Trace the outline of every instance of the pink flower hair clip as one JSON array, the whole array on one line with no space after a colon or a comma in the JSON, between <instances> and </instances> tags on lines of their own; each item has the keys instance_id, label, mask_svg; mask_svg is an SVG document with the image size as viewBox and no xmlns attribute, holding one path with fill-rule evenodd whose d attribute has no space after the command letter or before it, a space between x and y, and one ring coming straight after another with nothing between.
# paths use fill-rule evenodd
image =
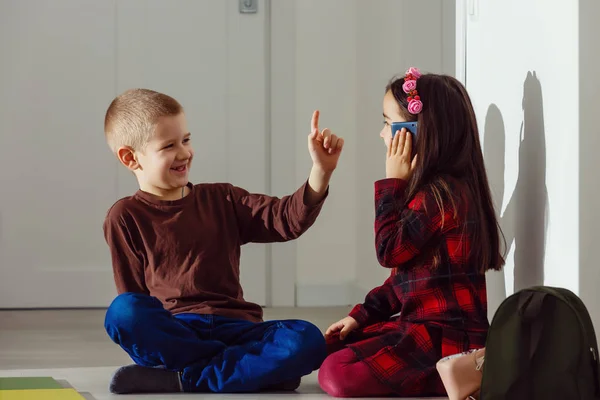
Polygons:
<instances>
[{"instance_id":1,"label":"pink flower hair clip","mask_svg":"<svg viewBox=\"0 0 600 400\"><path fill-rule=\"evenodd\" d=\"M404 79L404 83L402 87L404 92L408 95L407 102L408 100L408 109L409 113L414 114L419 114L422 110L424 104L420 101L420 97L417 90L417 81L422 75L418 69L414 67L410 67L407 71Z\"/></svg>"}]
</instances>

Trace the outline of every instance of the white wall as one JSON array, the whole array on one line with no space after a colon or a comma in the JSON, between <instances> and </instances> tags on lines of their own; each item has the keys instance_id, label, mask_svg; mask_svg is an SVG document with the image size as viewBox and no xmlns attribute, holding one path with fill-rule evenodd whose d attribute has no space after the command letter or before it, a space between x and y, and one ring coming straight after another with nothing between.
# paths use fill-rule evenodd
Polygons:
<instances>
[{"instance_id":1,"label":"white wall","mask_svg":"<svg viewBox=\"0 0 600 400\"><path fill-rule=\"evenodd\" d=\"M179 99L186 110L196 152L191 181L229 181L253 191L269 191L268 72L268 9L264 0L260 2L258 14L239 14L237 0L176 1L142 0L83 1L79 0L1 0L0 7L0 185L3 194L0 203L0 307L100 307L108 305L115 293L109 254L102 233L102 223L108 209L118 198L132 194L138 188L135 179L111 156L103 135L103 115L114 96L131 87L145 87L165 92ZM257 244L244 247L241 277L247 299L263 304L267 302L268 247Z\"/></svg>"},{"instance_id":2,"label":"white wall","mask_svg":"<svg viewBox=\"0 0 600 400\"><path fill-rule=\"evenodd\" d=\"M51 6L41 0L9 1L1 14L15 16L13 24L0 24L2 53L12 55L0 65L22 70L18 75L5 74L3 133L20 129L33 136L42 131L61 140L49 143L95 160L90 168L107 182L90 192L87 169L73 171L74 177L56 174L43 142L34 140L36 158L30 162L48 166L42 174L29 169L19 177L0 161L2 181L12 186L15 195L0 210L0 247L16 261L31 248L61 251L51 270L99 269L109 285L105 246L101 234L101 221L109 204L136 189L132 177L112 164L101 134L102 105L127 87L144 86L166 91L178 97L186 107L198 149L193 180L229 180L253 190L282 195L293 192L307 177L311 165L306 142L312 110L322 110L322 127L328 126L346 139L346 147L331 186L331 194L316 225L297 242L273 245L267 253L263 247L247 248L242 280L253 283L250 298L271 305L339 305L359 302L367 291L382 282L389 272L376 263L373 239L373 181L384 177L384 149L380 140L382 91L390 78L412 65L431 72L454 73L454 1L360 0L293 0L259 1L259 14L238 15L236 1L177 2L176 6L157 1L112 1L101 7L105 14L83 28L80 15L97 15L93 3L62 0ZM20 239L32 234L19 218L30 218L32 227L47 226L47 218L58 218L54 211L62 204L52 185L45 208L39 205L43 199L27 199L33 181L49 187L57 175L67 180L69 191L90 196L103 204L91 211L73 206L80 225L76 229L45 232L33 242ZM30 91L51 95L39 87L31 87L29 77L54 84L52 92L69 98L69 102L39 102L27 129L15 125L15 115L25 120ZM94 150L79 151L81 145L61 136L69 107L84 106L90 112L75 114L76 131L91 135ZM83 241L93 250L83 254L80 262L68 257L73 239ZM56 71L64 70L65 61L82 76L77 80L55 80ZM18 159L14 141L22 138L1 134L4 151ZM32 263L24 257L10 267L27 274L20 264L44 264L45 252L29 252L42 260ZM21 27L28 25L27 40L18 42L7 38ZM57 48L79 62L48 56ZM46 114L61 121L44 130ZM62 26L65 38L46 34L58 31L51 27ZM264 114L265 94L269 92L271 109ZM21 276L3 267L6 278ZM89 90L81 92L79 85L89 79ZM19 104L23 115L12 112L14 104ZM43 36L59 43L45 46ZM103 96L85 100L102 89ZM72 286L69 275L59 281ZM37 12L43 6L54 13ZM28 204L37 214L20 207ZM270 181L261 171L270 170ZM221 168L210 167L217 160ZM28 22L19 26L19 17ZM82 46L92 40L95 46ZM92 62L99 55L104 61ZM55 162L62 167L62 157Z\"/></svg>"},{"instance_id":3,"label":"white wall","mask_svg":"<svg viewBox=\"0 0 600 400\"><path fill-rule=\"evenodd\" d=\"M278 274L279 280L272 280L282 288L274 291L274 305L294 304L290 294L296 289L295 303L301 306L340 305L352 304L361 300L369 289L383 282L389 272L378 265L374 250L373 223L373 183L385 174L384 148L378 135L381 128L381 104L385 86L393 75L404 72L408 66L415 65L425 71L454 73L454 2L443 0L420 2L390 0L371 2L356 0L301 0L279 0L271 2L272 28L272 143L282 143L272 158L273 174L272 189L275 194L292 191L307 178L311 163L306 142L312 110L318 109L322 111L321 126L330 128L345 138L346 144L339 166L332 180L330 195L315 226L295 243L273 246L273 277ZM282 145L293 146L292 155Z\"/></svg>"},{"instance_id":4,"label":"white wall","mask_svg":"<svg viewBox=\"0 0 600 400\"><path fill-rule=\"evenodd\" d=\"M466 85L472 98L483 138L487 167L496 202L501 210L501 223L506 235L510 251L504 273L489 273L490 318L504 296L524 287L539 284L566 287L578 293L580 287L578 271L579 257L579 212L580 186L579 173L580 123L578 118L580 102L579 92L587 83L579 84L579 65L584 59L579 47L579 9L576 1L503 0L475 1L474 13L467 18L467 36Z\"/></svg>"},{"instance_id":5,"label":"white wall","mask_svg":"<svg viewBox=\"0 0 600 400\"><path fill-rule=\"evenodd\" d=\"M102 133L102 113L114 96L115 76L114 42L115 38L114 2L82 4L78 1L66 0L56 3L24 1L0 1L0 184L2 196L0 203L0 307L99 305L114 296L109 254L102 242L102 222L108 208L115 201L117 166L107 149Z\"/></svg>"},{"instance_id":6,"label":"white wall","mask_svg":"<svg viewBox=\"0 0 600 400\"><path fill-rule=\"evenodd\" d=\"M296 35L296 132L308 133L311 111L316 108L322 111L322 127L329 127L347 139L343 155L331 187L329 200L314 231L298 243L298 257L297 282L299 304L311 304L304 302L329 303L336 296L344 296L343 288L354 276L355 262L352 250L357 245L353 218L347 217L356 215L356 166L354 162L357 150L356 131L356 100L357 62L356 49L358 2L326 1L296 1L297 30ZM306 134L298 134L296 144L296 179L306 179L311 163L306 148Z\"/></svg>"}]
</instances>

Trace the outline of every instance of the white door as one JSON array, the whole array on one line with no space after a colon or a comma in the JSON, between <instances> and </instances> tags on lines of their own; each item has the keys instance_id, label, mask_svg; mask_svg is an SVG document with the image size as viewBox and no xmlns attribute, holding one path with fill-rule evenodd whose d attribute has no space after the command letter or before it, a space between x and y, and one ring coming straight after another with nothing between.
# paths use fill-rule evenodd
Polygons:
<instances>
[{"instance_id":1,"label":"white door","mask_svg":"<svg viewBox=\"0 0 600 400\"><path fill-rule=\"evenodd\" d=\"M236 0L194 0L170 2L155 0L77 1L7 0L0 3L0 308L55 307L104 307L115 295L109 256L102 232L102 222L108 209L118 198L132 194L137 189L134 177L117 164L105 143L103 133L103 116L112 98L129 87L144 87L166 92L179 100L186 110L195 145L196 156L191 178L194 182L228 181L252 191L265 192L268 188L267 174L268 158L266 55L267 31L263 2L259 2L257 14L240 14ZM264 305L266 301L266 266L268 249L264 244L244 247L242 258L242 279L247 299Z\"/></svg>"}]
</instances>

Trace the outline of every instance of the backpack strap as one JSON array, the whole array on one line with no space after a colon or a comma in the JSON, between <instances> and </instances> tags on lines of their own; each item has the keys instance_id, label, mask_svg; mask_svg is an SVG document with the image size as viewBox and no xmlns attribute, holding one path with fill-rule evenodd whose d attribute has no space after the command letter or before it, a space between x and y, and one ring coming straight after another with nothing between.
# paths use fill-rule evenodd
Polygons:
<instances>
[{"instance_id":1,"label":"backpack strap","mask_svg":"<svg viewBox=\"0 0 600 400\"><path fill-rule=\"evenodd\" d=\"M515 381L512 382L506 394L506 398L519 399L523 399L523 395L528 392L531 397L533 388L530 383L531 365L541 339L543 327L543 318L539 317L547 294L542 292L524 291L519 294L517 309L517 313L521 316L522 324L522 335L516 339L522 341L521 356L521 365L524 367Z\"/></svg>"},{"instance_id":2,"label":"backpack strap","mask_svg":"<svg viewBox=\"0 0 600 400\"><path fill-rule=\"evenodd\" d=\"M543 322L542 318L539 318L547 293L528 291L522 294L519 298L518 312L523 318L523 322L526 326L526 330L529 331L530 340L526 348L528 348L528 364L531 363L539 345L542 333L543 326Z\"/></svg>"}]
</instances>

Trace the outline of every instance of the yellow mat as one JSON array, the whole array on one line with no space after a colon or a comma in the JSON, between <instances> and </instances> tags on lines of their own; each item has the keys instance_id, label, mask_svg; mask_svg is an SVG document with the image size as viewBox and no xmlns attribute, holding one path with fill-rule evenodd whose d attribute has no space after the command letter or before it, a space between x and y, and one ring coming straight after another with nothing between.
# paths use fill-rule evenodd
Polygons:
<instances>
[{"instance_id":1,"label":"yellow mat","mask_svg":"<svg viewBox=\"0 0 600 400\"><path fill-rule=\"evenodd\" d=\"M0 400L85 400L85 398L78 393L75 389L31 389L27 390L4 390L0 391Z\"/></svg>"}]
</instances>

